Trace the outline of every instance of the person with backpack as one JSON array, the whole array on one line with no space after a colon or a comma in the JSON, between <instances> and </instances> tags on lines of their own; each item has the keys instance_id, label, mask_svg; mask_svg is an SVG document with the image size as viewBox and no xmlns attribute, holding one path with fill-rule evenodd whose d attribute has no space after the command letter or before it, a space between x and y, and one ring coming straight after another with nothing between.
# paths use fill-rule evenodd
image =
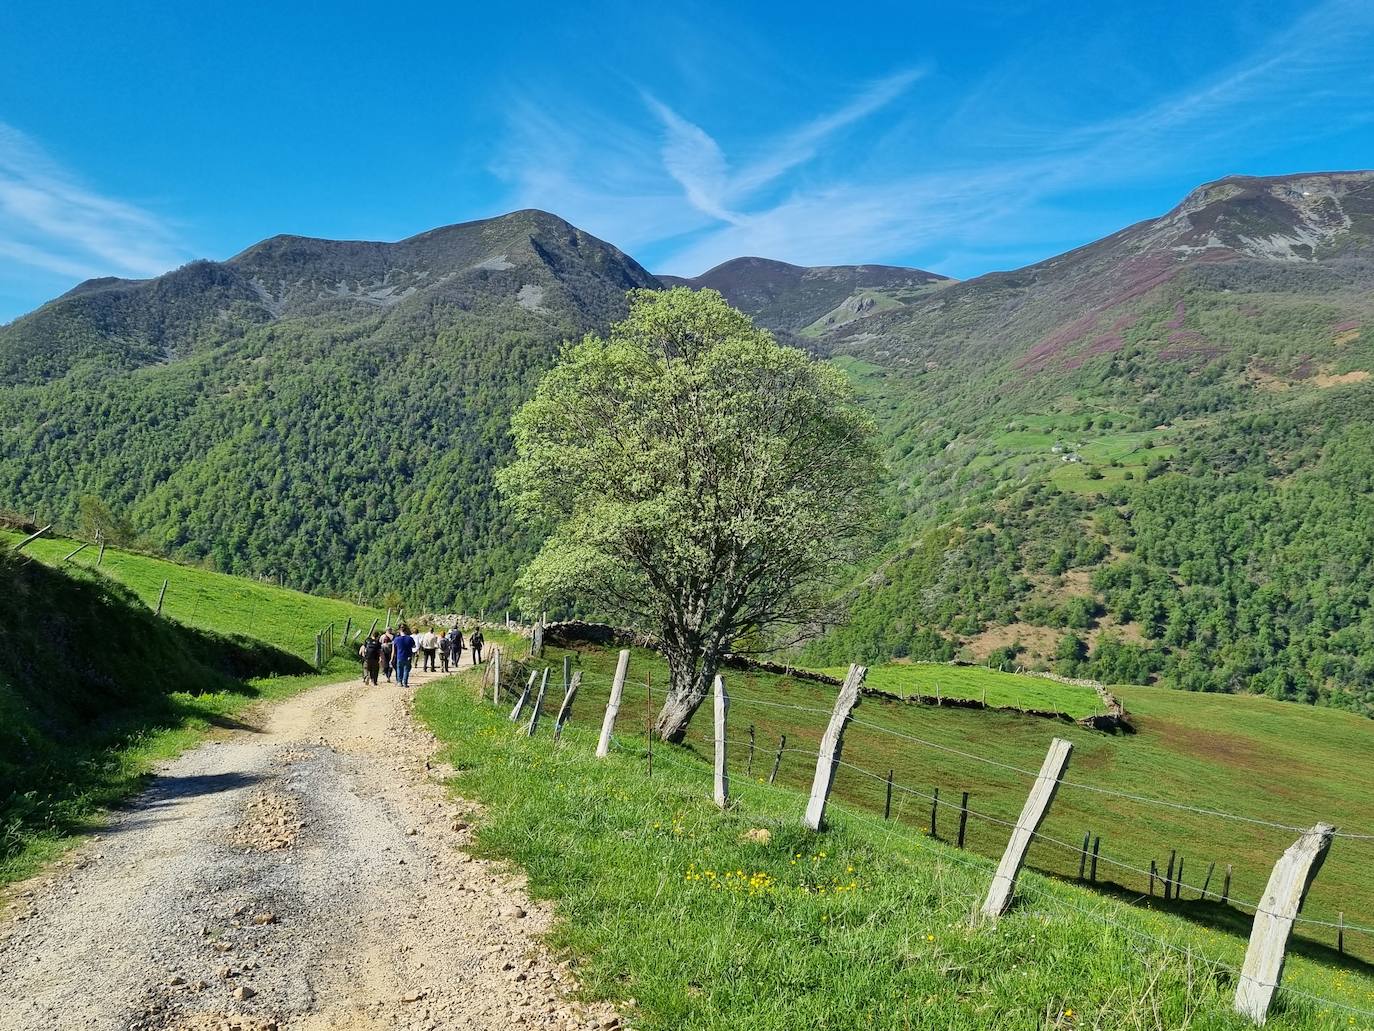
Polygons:
<instances>
[{"instance_id":1,"label":"person with backpack","mask_svg":"<svg viewBox=\"0 0 1374 1031\"><path fill-rule=\"evenodd\" d=\"M399 628L399 632L393 641L393 649L394 665L397 683L403 687L409 687L409 682L412 662L416 649L416 640L411 634L407 625L403 622Z\"/></svg>"},{"instance_id":2,"label":"person with backpack","mask_svg":"<svg viewBox=\"0 0 1374 1031\"><path fill-rule=\"evenodd\" d=\"M387 627L380 638L382 653L382 668L387 682L392 683L393 663L393 646L394 636L391 627Z\"/></svg>"},{"instance_id":3,"label":"person with backpack","mask_svg":"<svg viewBox=\"0 0 1374 1031\"><path fill-rule=\"evenodd\" d=\"M463 636L459 628L455 625L448 633L448 637L450 642L450 655L454 671L457 671L461 666L461 656L464 649L464 641Z\"/></svg>"},{"instance_id":4,"label":"person with backpack","mask_svg":"<svg viewBox=\"0 0 1374 1031\"><path fill-rule=\"evenodd\" d=\"M382 659L382 647L380 638L374 630L364 642L361 648L361 654L363 661L365 684L369 682L375 687L378 683L379 671Z\"/></svg>"},{"instance_id":5,"label":"person with backpack","mask_svg":"<svg viewBox=\"0 0 1374 1031\"><path fill-rule=\"evenodd\" d=\"M472 652L474 666L481 664L482 660L481 650L484 644L484 637L481 631L480 627L474 629L469 638L469 646Z\"/></svg>"},{"instance_id":6,"label":"person with backpack","mask_svg":"<svg viewBox=\"0 0 1374 1031\"><path fill-rule=\"evenodd\" d=\"M450 636L446 633L439 636L437 645L442 672L448 673L449 669L451 642Z\"/></svg>"}]
</instances>

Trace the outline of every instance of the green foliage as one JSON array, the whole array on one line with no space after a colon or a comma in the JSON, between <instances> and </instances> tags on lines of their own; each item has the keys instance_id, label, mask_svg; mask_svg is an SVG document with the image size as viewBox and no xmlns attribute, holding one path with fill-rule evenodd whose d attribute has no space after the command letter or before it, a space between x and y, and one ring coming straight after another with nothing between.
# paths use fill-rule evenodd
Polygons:
<instances>
[{"instance_id":1,"label":"green foliage","mask_svg":"<svg viewBox=\"0 0 1374 1031\"><path fill-rule=\"evenodd\" d=\"M567 339L604 326L625 310L624 290L653 280L624 255L542 212L523 212L483 223L452 227L391 246L274 238L225 263L200 262L149 282L101 281L86 285L0 331L0 504L71 529L80 524L79 498L93 495L129 521L146 549L232 573L284 579L294 587L376 597L397 590L416 607L482 609L506 604L519 564L539 543L533 535L512 530L492 487L492 473L510 455L509 420Z\"/></svg>"},{"instance_id":2,"label":"green foliage","mask_svg":"<svg viewBox=\"0 0 1374 1031\"><path fill-rule=\"evenodd\" d=\"M694 710L722 654L748 638L765 639L826 612L841 575L870 540L879 468L870 419L852 401L842 375L799 351L779 345L713 292L681 289L632 293L630 314L604 338L591 335L568 350L513 421L517 459L498 480L521 516L551 528L544 545L519 581L528 608L541 611L551 600L575 601L657 635L674 671L666 706L689 696ZM682 724L663 724L669 737Z\"/></svg>"}]
</instances>

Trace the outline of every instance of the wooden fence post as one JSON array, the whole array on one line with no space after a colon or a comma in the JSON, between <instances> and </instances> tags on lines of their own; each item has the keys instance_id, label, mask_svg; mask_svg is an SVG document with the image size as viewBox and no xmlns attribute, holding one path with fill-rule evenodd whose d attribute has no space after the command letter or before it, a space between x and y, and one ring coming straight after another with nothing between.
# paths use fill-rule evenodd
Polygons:
<instances>
[{"instance_id":1,"label":"wooden fence post","mask_svg":"<svg viewBox=\"0 0 1374 1031\"><path fill-rule=\"evenodd\" d=\"M571 655L564 655L562 666L562 686L565 696L571 683Z\"/></svg>"},{"instance_id":2,"label":"wooden fence post","mask_svg":"<svg viewBox=\"0 0 1374 1031\"><path fill-rule=\"evenodd\" d=\"M752 766L754 758L755 746L755 727L751 723L748 728L749 739L748 750L748 754L746 766L746 778L752 778Z\"/></svg>"},{"instance_id":3,"label":"wooden fence post","mask_svg":"<svg viewBox=\"0 0 1374 1031\"><path fill-rule=\"evenodd\" d=\"M526 729L526 736L531 737L535 735L546 693L549 671L549 667L545 666L541 677L539 689L534 702L529 722Z\"/></svg>"},{"instance_id":4,"label":"wooden fence post","mask_svg":"<svg viewBox=\"0 0 1374 1031\"><path fill-rule=\"evenodd\" d=\"M346 623L343 635L341 639L341 645L346 644L349 642L352 630L351 615L346 618Z\"/></svg>"},{"instance_id":5,"label":"wooden fence post","mask_svg":"<svg viewBox=\"0 0 1374 1031\"><path fill-rule=\"evenodd\" d=\"M98 567L102 564L106 546L106 541L102 532L99 539L99 552L97 558L96 566Z\"/></svg>"},{"instance_id":6,"label":"wooden fence post","mask_svg":"<svg viewBox=\"0 0 1374 1031\"><path fill-rule=\"evenodd\" d=\"M40 537L51 529L52 524L50 524L25 538L13 547L13 550L17 552L21 550L30 543Z\"/></svg>"},{"instance_id":7,"label":"wooden fence post","mask_svg":"<svg viewBox=\"0 0 1374 1031\"><path fill-rule=\"evenodd\" d=\"M1209 864L1199 898L1202 900L1206 899L1211 878L1215 869L1215 863L1214 861Z\"/></svg>"},{"instance_id":8,"label":"wooden fence post","mask_svg":"<svg viewBox=\"0 0 1374 1031\"><path fill-rule=\"evenodd\" d=\"M1337 948L1338 954L1344 954L1344 912L1338 912L1337 929Z\"/></svg>"},{"instance_id":9,"label":"wooden fence post","mask_svg":"<svg viewBox=\"0 0 1374 1031\"><path fill-rule=\"evenodd\" d=\"M90 545L87 543L82 543L75 549L66 555L62 560L64 564Z\"/></svg>"},{"instance_id":10,"label":"wooden fence post","mask_svg":"<svg viewBox=\"0 0 1374 1031\"><path fill-rule=\"evenodd\" d=\"M493 684L493 704L499 704L500 699L501 681L501 664L502 648L498 646L493 649L492 662Z\"/></svg>"},{"instance_id":11,"label":"wooden fence post","mask_svg":"<svg viewBox=\"0 0 1374 1031\"><path fill-rule=\"evenodd\" d=\"M784 753L786 741L786 734L781 735L778 747L768 780L769 785L773 784L777 775Z\"/></svg>"},{"instance_id":12,"label":"wooden fence post","mask_svg":"<svg viewBox=\"0 0 1374 1031\"><path fill-rule=\"evenodd\" d=\"M894 770L890 768L886 784L886 796L884 812L884 820L890 819L891 808L894 778Z\"/></svg>"},{"instance_id":13,"label":"wooden fence post","mask_svg":"<svg viewBox=\"0 0 1374 1031\"><path fill-rule=\"evenodd\" d=\"M932 838L937 837L937 813L939 802L939 788L935 787L933 790L930 815L930 825L929 834Z\"/></svg>"},{"instance_id":14,"label":"wooden fence post","mask_svg":"<svg viewBox=\"0 0 1374 1031\"><path fill-rule=\"evenodd\" d=\"M720 809L727 808L729 801L729 784L727 762L727 719L729 700L723 677L716 674L713 684L713 702L715 735L713 800Z\"/></svg>"},{"instance_id":15,"label":"wooden fence post","mask_svg":"<svg viewBox=\"0 0 1374 1031\"><path fill-rule=\"evenodd\" d=\"M965 834L969 812L968 802L969 798L969 791L963 791L961 799L957 841L957 847L963 850L965 841Z\"/></svg>"},{"instance_id":16,"label":"wooden fence post","mask_svg":"<svg viewBox=\"0 0 1374 1031\"><path fill-rule=\"evenodd\" d=\"M510 721L517 723L521 716L529 698L534 685L535 680L538 675L537 671L531 671L528 682L521 692L513 708L509 717Z\"/></svg>"},{"instance_id":17,"label":"wooden fence post","mask_svg":"<svg viewBox=\"0 0 1374 1031\"><path fill-rule=\"evenodd\" d=\"M531 641L530 655L535 658L542 657L544 625L542 619L537 619L532 630Z\"/></svg>"},{"instance_id":18,"label":"wooden fence post","mask_svg":"<svg viewBox=\"0 0 1374 1031\"><path fill-rule=\"evenodd\" d=\"M844 731L860 698L860 689L867 672L866 666L851 664L848 674L840 690L826 730L821 741L816 769L808 803L802 824L813 832L822 829L826 805L842 750Z\"/></svg>"},{"instance_id":19,"label":"wooden fence post","mask_svg":"<svg viewBox=\"0 0 1374 1031\"><path fill-rule=\"evenodd\" d=\"M386 611L385 629L389 630L393 627L392 619L392 611L390 607Z\"/></svg>"},{"instance_id":20,"label":"wooden fence post","mask_svg":"<svg viewBox=\"0 0 1374 1031\"><path fill-rule=\"evenodd\" d=\"M574 700L581 683L582 673L580 670L572 674L564 699L559 711L555 727L554 736L555 742L559 741L564 727L570 719Z\"/></svg>"},{"instance_id":21,"label":"wooden fence post","mask_svg":"<svg viewBox=\"0 0 1374 1031\"><path fill-rule=\"evenodd\" d=\"M1335 826L1319 822L1286 850L1274 867L1253 919L1251 935L1235 996L1235 1010L1258 1024L1265 1023L1273 996L1281 981L1288 941L1295 920L1313 880L1323 864L1335 834Z\"/></svg>"},{"instance_id":22,"label":"wooden fence post","mask_svg":"<svg viewBox=\"0 0 1374 1031\"><path fill-rule=\"evenodd\" d=\"M1091 830L1085 834L1082 846L1080 850L1080 857L1078 873L1078 880L1082 881L1085 877L1087 859L1091 842Z\"/></svg>"},{"instance_id":23,"label":"wooden fence post","mask_svg":"<svg viewBox=\"0 0 1374 1031\"><path fill-rule=\"evenodd\" d=\"M994 919L1005 913L1011 904L1016 880L1035 832L1041 824L1056 793L1063 773L1068 764L1073 746L1069 740L1054 738L1000 861L981 912L985 917Z\"/></svg>"},{"instance_id":24,"label":"wooden fence post","mask_svg":"<svg viewBox=\"0 0 1374 1031\"><path fill-rule=\"evenodd\" d=\"M621 704L630 656L629 649L622 649L619 654L616 670L595 754L599 758L604 758L608 755L616 718Z\"/></svg>"},{"instance_id":25,"label":"wooden fence post","mask_svg":"<svg viewBox=\"0 0 1374 1031\"><path fill-rule=\"evenodd\" d=\"M1232 876L1232 865L1228 863L1224 878L1222 895L1220 900L1223 906L1228 903Z\"/></svg>"},{"instance_id":26,"label":"wooden fence post","mask_svg":"<svg viewBox=\"0 0 1374 1031\"><path fill-rule=\"evenodd\" d=\"M164 579L164 581L160 591L155 611L155 615L160 616L164 600L168 585L168 580Z\"/></svg>"},{"instance_id":27,"label":"wooden fence post","mask_svg":"<svg viewBox=\"0 0 1374 1031\"><path fill-rule=\"evenodd\" d=\"M1176 850L1171 850L1166 870L1163 888L1163 896L1168 901L1171 897L1171 893L1174 877L1174 870L1176 859Z\"/></svg>"},{"instance_id":28,"label":"wooden fence post","mask_svg":"<svg viewBox=\"0 0 1374 1031\"><path fill-rule=\"evenodd\" d=\"M1100 846L1100 835L1096 835L1093 842L1092 853L1090 861L1090 883L1097 883L1097 868Z\"/></svg>"}]
</instances>

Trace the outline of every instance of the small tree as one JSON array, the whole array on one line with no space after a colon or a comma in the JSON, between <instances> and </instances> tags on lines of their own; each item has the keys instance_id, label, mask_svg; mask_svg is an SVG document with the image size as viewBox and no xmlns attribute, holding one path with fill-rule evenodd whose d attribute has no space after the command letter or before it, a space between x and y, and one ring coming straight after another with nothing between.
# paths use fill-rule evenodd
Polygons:
<instances>
[{"instance_id":1,"label":"small tree","mask_svg":"<svg viewBox=\"0 0 1374 1031\"><path fill-rule=\"evenodd\" d=\"M656 727L665 740L681 741L691 717L706 696L723 655L744 643L777 644L783 633L834 616L829 607L849 563L869 538L880 469L872 422L857 404L843 374L779 343L712 291L632 291L629 315L604 339L593 335L569 347L513 421L516 458L497 480L519 514L549 526L545 545L523 572L517 588L536 612L551 600L569 598L656 635L669 667L669 684Z\"/></svg>"},{"instance_id":2,"label":"small tree","mask_svg":"<svg viewBox=\"0 0 1374 1031\"><path fill-rule=\"evenodd\" d=\"M78 516L77 532L80 537L88 541L96 541L98 534L111 544L118 546L126 546L134 542L135 533L127 519L115 513L105 501L98 496L88 494L80 497L77 504Z\"/></svg>"}]
</instances>

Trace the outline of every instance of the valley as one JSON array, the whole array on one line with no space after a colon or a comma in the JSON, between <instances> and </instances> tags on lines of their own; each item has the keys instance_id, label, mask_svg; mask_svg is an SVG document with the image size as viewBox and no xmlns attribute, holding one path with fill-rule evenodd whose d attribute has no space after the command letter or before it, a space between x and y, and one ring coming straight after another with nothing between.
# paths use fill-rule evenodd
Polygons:
<instances>
[{"instance_id":1,"label":"valley","mask_svg":"<svg viewBox=\"0 0 1374 1031\"><path fill-rule=\"evenodd\" d=\"M678 285L715 289L765 327L843 368L880 425L889 464L888 511L880 548L854 572L847 626L819 626L794 657L812 663L899 658L992 660L1102 679L1285 698L1365 712L1374 702L1374 617L1369 613L1371 409L1374 175L1356 172L1223 180L1197 189L1171 212L1032 267L956 282L926 271L869 265L804 268L755 257L728 262L694 279L656 278L620 251L545 213L525 211L382 245L275 237L224 263L196 263L155 281L93 281L0 330L0 398L9 414L0 434L0 506L77 529L82 498L99 498L126 537L156 551L223 570L375 599L402 584L411 608L502 609L539 533L510 525L490 485L509 453L508 419L566 338L603 327L623 310L624 289Z\"/></svg>"}]
</instances>

